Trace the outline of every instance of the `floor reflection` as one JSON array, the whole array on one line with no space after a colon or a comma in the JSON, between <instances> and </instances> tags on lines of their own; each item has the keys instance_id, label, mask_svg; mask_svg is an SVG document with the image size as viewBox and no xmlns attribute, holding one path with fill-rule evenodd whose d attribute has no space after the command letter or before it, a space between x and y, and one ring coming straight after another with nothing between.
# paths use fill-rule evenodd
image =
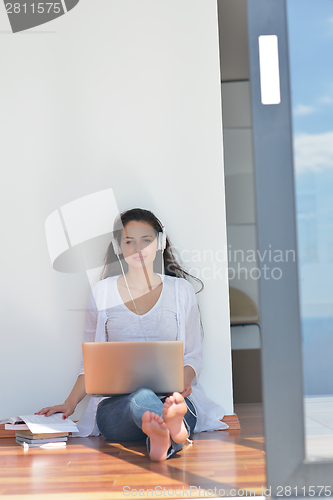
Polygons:
<instances>
[{"instance_id":1,"label":"floor reflection","mask_svg":"<svg viewBox=\"0 0 333 500\"><path fill-rule=\"evenodd\" d=\"M306 458L310 459L315 458L333 458L333 396L317 396L315 397L308 397L304 398L305 419L305 427L306 437L305 441L306 445Z\"/></svg>"}]
</instances>

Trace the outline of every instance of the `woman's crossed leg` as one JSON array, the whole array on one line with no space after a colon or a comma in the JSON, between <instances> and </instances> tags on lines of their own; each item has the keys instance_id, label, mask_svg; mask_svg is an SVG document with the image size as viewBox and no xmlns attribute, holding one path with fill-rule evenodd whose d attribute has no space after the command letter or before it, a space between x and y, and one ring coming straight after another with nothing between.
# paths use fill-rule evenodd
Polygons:
<instances>
[{"instance_id":1,"label":"woman's crossed leg","mask_svg":"<svg viewBox=\"0 0 333 500\"><path fill-rule=\"evenodd\" d=\"M100 430L106 439L121 441L133 441L142 439L148 436L147 445L150 457L154 461L162 461L181 449L185 440L195 427L196 419L190 415L183 397L178 392L166 398L164 404L153 391L146 389L141 389L129 395L109 398L101 401L97 413L97 423ZM187 412L189 416L189 425L184 418Z\"/></svg>"}]
</instances>

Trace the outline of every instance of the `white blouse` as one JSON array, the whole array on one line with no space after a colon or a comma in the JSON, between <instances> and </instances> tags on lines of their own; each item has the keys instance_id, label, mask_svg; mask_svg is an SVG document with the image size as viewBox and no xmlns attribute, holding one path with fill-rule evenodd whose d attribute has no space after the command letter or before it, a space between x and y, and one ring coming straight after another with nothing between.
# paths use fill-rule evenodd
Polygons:
<instances>
[{"instance_id":1,"label":"white blouse","mask_svg":"<svg viewBox=\"0 0 333 500\"><path fill-rule=\"evenodd\" d=\"M207 397L198 381L202 368L201 332L200 315L194 290L191 284L186 279L163 276L163 288L170 291L174 290L174 297L177 331L176 340L183 341L184 355L184 366L191 366L196 374L192 382L192 393L190 397L196 407L198 414L198 419L194 432L225 429L229 426L221 421L224 415L223 408ZM93 288L88 303L86 313L86 321L84 335L84 342L102 342L107 341L107 324L114 308L121 305L125 306L117 289L117 280L119 276L115 276L99 281ZM97 406L101 398L91 397L89 404L83 417L78 423L79 432L76 436L87 436L100 434L96 421ZM84 374L83 361L79 374ZM172 300L173 293L166 295ZM159 305L159 300L152 309Z\"/></svg>"},{"instance_id":2,"label":"white blouse","mask_svg":"<svg viewBox=\"0 0 333 500\"><path fill-rule=\"evenodd\" d=\"M106 310L107 318L106 328L108 341L156 341L174 341L177 337L177 312L175 296L175 285L174 280L164 280L161 293L155 305L145 314L139 316L128 308L123 302L115 306ZM113 294L120 296L118 289L117 280L112 280L111 284L114 288Z\"/></svg>"}]
</instances>

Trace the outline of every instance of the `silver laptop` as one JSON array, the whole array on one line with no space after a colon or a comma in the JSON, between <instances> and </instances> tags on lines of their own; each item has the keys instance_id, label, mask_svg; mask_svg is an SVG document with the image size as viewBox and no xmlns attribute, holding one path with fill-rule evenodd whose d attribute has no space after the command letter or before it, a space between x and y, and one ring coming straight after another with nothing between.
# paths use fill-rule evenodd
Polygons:
<instances>
[{"instance_id":1,"label":"silver laptop","mask_svg":"<svg viewBox=\"0 0 333 500\"><path fill-rule=\"evenodd\" d=\"M157 394L165 395L175 392L184 392L183 343L179 341L143 341L141 342L95 342L83 343L83 356L86 390L87 394L102 396L107 396L129 394L141 388L149 388Z\"/></svg>"}]
</instances>

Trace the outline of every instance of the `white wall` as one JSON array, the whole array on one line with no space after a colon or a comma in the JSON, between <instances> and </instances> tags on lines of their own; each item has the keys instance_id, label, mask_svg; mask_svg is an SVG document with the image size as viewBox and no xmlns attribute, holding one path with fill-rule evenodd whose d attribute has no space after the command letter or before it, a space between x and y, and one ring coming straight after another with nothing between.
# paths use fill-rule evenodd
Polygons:
<instances>
[{"instance_id":1,"label":"white wall","mask_svg":"<svg viewBox=\"0 0 333 500\"><path fill-rule=\"evenodd\" d=\"M2 221L0 393L0 418L34 412L44 406L62 402L68 394L76 378L80 357L85 303L89 289L86 275L60 274L52 269L45 241L44 222L48 215L63 204L97 191L112 187L120 210L137 206L151 209L161 218L173 243L181 250L211 250L214 255L226 245L219 64L216 3L212 0L98 0L82 0L72 11L52 22L12 36L3 3L0 7L1 80L0 85L0 128L2 143L1 217ZM226 413L233 413L231 379L229 318L226 262L201 262L194 263L200 274L205 266L205 290L199 297L205 331L204 354L206 366L201 380L208 394L225 407ZM221 272L213 279L213 266Z\"/></svg>"}]
</instances>

